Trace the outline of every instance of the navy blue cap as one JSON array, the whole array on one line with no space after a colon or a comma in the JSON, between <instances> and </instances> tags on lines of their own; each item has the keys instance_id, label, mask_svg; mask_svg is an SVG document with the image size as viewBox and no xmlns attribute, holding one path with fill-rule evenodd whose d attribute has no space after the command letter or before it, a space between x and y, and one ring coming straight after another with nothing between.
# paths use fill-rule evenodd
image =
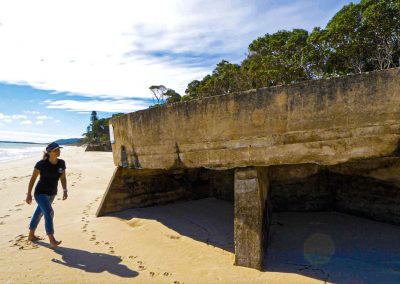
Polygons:
<instances>
[{"instance_id":1,"label":"navy blue cap","mask_svg":"<svg viewBox=\"0 0 400 284\"><path fill-rule=\"evenodd\" d=\"M49 144L48 145L46 148L47 153L48 152L54 150L58 148L64 148L59 146L61 145L57 144L59 143L53 142Z\"/></svg>"}]
</instances>

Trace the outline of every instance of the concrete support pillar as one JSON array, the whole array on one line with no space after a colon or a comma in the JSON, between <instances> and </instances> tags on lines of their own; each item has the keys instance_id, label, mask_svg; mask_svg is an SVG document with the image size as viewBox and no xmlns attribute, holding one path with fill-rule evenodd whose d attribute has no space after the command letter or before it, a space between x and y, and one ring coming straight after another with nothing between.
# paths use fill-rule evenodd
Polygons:
<instances>
[{"instance_id":1,"label":"concrete support pillar","mask_svg":"<svg viewBox=\"0 0 400 284\"><path fill-rule=\"evenodd\" d=\"M238 168L235 170L234 191L235 204L234 230L235 254L235 265L258 269L262 269L262 263L264 255L263 242L268 228L264 225L269 225L269 220L263 220L270 218L270 211L266 207L269 189L269 184L267 168L263 167L248 167L246 168Z\"/></svg>"}]
</instances>

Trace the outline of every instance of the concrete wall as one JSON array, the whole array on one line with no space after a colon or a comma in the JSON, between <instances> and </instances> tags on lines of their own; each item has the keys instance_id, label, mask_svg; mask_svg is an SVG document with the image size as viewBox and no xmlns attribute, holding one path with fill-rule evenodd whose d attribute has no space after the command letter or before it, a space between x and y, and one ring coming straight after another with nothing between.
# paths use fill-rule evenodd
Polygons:
<instances>
[{"instance_id":1,"label":"concrete wall","mask_svg":"<svg viewBox=\"0 0 400 284\"><path fill-rule=\"evenodd\" d=\"M158 107L132 113L111 119L115 135L113 151L115 165L121 165L122 147L126 149L127 164L132 168L153 169L198 168L233 168L238 167L314 163L322 165L333 165L351 160L372 157L390 156L397 151L400 131L400 69L393 69L323 80L306 82L214 97L201 100Z\"/></svg>"}]
</instances>

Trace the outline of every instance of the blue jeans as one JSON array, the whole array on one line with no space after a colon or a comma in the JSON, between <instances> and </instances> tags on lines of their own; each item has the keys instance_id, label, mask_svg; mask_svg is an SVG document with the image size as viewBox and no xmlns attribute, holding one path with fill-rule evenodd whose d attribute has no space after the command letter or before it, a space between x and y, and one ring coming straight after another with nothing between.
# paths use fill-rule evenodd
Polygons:
<instances>
[{"instance_id":1,"label":"blue jeans","mask_svg":"<svg viewBox=\"0 0 400 284\"><path fill-rule=\"evenodd\" d=\"M37 227L43 215L45 219L45 228L47 235L52 235L54 234L54 230L53 221L54 212L51 205L55 197L55 195L51 196L43 194L38 194L40 195L35 195L34 197L38 205L32 217L29 227L30 230L36 230Z\"/></svg>"}]
</instances>

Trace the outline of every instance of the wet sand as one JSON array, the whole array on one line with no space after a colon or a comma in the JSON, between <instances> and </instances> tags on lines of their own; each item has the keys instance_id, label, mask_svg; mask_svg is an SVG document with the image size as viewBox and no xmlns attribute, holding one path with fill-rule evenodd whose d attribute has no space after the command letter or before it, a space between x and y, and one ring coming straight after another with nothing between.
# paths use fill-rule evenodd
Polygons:
<instances>
[{"instance_id":1,"label":"wet sand","mask_svg":"<svg viewBox=\"0 0 400 284\"><path fill-rule=\"evenodd\" d=\"M66 159L69 199L63 202L60 195L55 198L55 238L62 240L61 246L55 250L50 249L47 240L32 243L27 241L28 222L36 206L24 203L27 187L34 164L41 157L35 157L0 164L0 283L126 283L351 283L400 283L400 227L333 212L305 213L274 213L272 222L269 247L265 257L264 271L234 266L233 215L233 203L210 198L201 200L179 202L163 206L127 210L96 219L95 214L114 169L111 153L86 152L80 147L65 147L60 158ZM38 235L45 237L43 219L37 230Z\"/></svg>"}]
</instances>

